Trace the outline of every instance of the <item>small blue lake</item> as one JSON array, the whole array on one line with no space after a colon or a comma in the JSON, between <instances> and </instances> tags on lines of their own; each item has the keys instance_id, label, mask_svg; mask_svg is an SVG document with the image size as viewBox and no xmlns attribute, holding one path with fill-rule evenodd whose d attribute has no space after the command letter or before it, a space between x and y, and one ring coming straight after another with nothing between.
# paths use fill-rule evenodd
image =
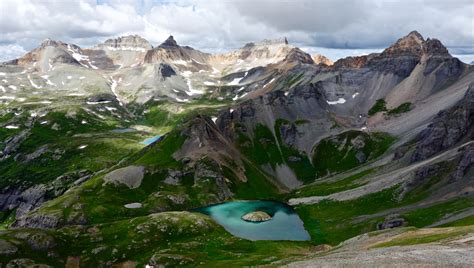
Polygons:
<instances>
[{"instance_id":1,"label":"small blue lake","mask_svg":"<svg viewBox=\"0 0 474 268\"><path fill-rule=\"evenodd\" d=\"M146 139L141 142L142 144L149 145L153 143L161 138L161 135L159 135L149 138Z\"/></svg>"},{"instance_id":2,"label":"small blue lake","mask_svg":"<svg viewBox=\"0 0 474 268\"><path fill-rule=\"evenodd\" d=\"M251 240L282 240L303 241L310 240L310 235L305 229L302 221L294 210L289 206L283 203L268 201L233 201L196 209L195 211L208 215L229 232L235 236ZM249 222L242 219L243 215L255 211L263 211L272 216L272 219L264 222Z\"/></svg>"}]
</instances>

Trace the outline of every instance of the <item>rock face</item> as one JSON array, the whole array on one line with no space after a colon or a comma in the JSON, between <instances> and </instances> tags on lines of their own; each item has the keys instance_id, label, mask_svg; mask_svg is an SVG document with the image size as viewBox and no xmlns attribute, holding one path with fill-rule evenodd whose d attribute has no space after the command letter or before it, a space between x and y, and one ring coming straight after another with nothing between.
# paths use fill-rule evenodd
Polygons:
<instances>
[{"instance_id":1,"label":"rock face","mask_svg":"<svg viewBox=\"0 0 474 268\"><path fill-rule=\"evenodd\" d=\"M267 221L272 219L272 217L267 213L263 211L254 211L256 212L251 212L246 214L243 216L242 217L243 220L250 222L262 222Z\"/></svg>"},{"instance_id":2,"label":"rock face","mask_svg":"<svg viewBox=\"0 0 474 268\"><path fill-rule=\"evenodd\" d=\"M143 52L152 48L151 44L145 39L137 35L131 35L127 36L124 36L112 39L107 39L104 43L99 45L98 47L103 48L115 50L132 50L143 51Z\"/></svg>"},{"instance_id":3,"label":"rock face","mask_svg":"<svg viewBox=\"0 0 474 268\"><path fill-rule=\"evenodd\" d=\"M472 129L474 124L474 83L471 83L463 99L455 106L448 110L441 111L433 120L431 124L418 135L418 144L411 158L411 162L414 162L426 159L431 156L457 143L467 135L471 135L471 137L465 137L468 139L472 139Z\"/></svg>"},{"instance_id":4,"label":"rock face","mask_svg":"<svg viewBox=\"0 0 474 268\"><path fill-rule=\"evenodd\" d=\"M178 45L173 36L171 34L164 42L159 45L159 47L178 47Z\"/></svg>"},{"instance_id":5,"label":"rock face","mask_svg":"<svg viewBox=\"0 0 474 268\"><path fill-rule=\"evenodd\" d=\"M122 168L113 171L104 176L104 181L110 183L119 184L123 184L131 189L138 188L141 184L145 172L145 168L141 166L130 166Z\"/></svg>"},{"instance_id":6,"label":"rock face","mask_svg":"<svg viewBox=\"0 0 474 268\"><path fill-rule=\"evenodd\" d=\"M385 218L384 222L378 223L377 225L377 229L379 230L390 229L394 228L401 227L406 223L405 219L400 217L399 215L393 214L395 215L390 215Z\"/></svg>"},{"instance_id":7,"label":"rock face","mask_svg":"<svg viewBox=\"0 0 474 268\"><path fill-rule=\"evenodd\" d=\"M328 66L330 66L334 64L335 63L328 58L320 54L315 54L311 56L313 61L314 61L314 64L320 64Z\"/></svg>"}]
</instances>

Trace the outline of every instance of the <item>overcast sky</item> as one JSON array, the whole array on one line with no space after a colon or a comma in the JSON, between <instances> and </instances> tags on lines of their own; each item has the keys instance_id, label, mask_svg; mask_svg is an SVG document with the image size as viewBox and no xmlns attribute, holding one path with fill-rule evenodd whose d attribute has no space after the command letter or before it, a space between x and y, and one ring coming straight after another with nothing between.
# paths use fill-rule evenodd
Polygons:
<instances>
[{"instance_id":1,"label":"overcast sky","mask_svg":"<svg viewBox=\"0 0 474 268\"><path fill-rule=\"evenodd\" d=\"M154 45L161 43L172 33L179 44L188 45L209 52L224 51L243 46L247 42L286 36L290 42L301 47L310 52L318 52L334 60L341 57L364 54L379 51L413 30L418 30L423 36L440 39L449 49L451 53L468 62L474 61L474 0L270 0L96 0L0 0L0 61L15 58L36 47L44 38L49 38L74 43L83 47L89 47L108 38L129 34L138 34L146 38Z\"/></svg>"}]
</instances>

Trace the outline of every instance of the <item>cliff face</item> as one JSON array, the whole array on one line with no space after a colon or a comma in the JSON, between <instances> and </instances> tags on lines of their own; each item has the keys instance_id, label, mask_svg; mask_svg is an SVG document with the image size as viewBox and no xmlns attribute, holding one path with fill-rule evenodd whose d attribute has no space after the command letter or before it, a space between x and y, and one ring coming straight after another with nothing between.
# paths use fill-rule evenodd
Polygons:
<instances>
[{"instance_id":1,"label":"cliff face","mask_svg":"<svg viewBox=\"0 0 474 268\"><path fill-rule=\"evenodd\" d=\"M451 147L461 141L468 141L474 139L474 83L471 83L464 97L460 102L450 109L439 112L428 127L421 132L417 138L418 144L410 160L414 162L426 159L438 153L447 148Z\"/></svg>"}]
</instances>

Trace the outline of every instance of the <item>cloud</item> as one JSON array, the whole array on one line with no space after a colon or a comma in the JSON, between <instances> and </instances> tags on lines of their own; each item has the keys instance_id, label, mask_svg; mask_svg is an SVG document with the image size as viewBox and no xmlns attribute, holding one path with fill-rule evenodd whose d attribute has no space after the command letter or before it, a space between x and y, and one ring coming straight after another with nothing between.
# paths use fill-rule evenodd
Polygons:
<instances>
[{"instance_id":1,"label":"cloud","mask_svg":"<svg viewBox=\"0 0 474 268\"><path fill-rule=\"evenodd\" d=\"M10 44L8 45L0 45L0 62L6 61L18 57L18 55L22 55L26 53L25 49L21 46L14 44Z\"/></svg>"},{"instance_id":2,"label":"cloud","mask_svg":"<svg viewBox=\"0 0 474 268\"><path fill-rule=\"evenodd\" d=\"M8 44L30 50L47 37L90 47L109 38L129 34L140 34L155 45L163 41L169 34L173 34L179 43L210 51L218 51L239 47L248 42L285 36L293 43L299 46L320 48L334 55L380 49L387 46L412 30L416 29L426 37L436 37L460 54L474 54L474 3L470 0L454 0L450 1L432 0L379 1L375 0L240 0L229 1L209 0L109 0L49 1L23 0L0 0L0 47L1 59L7 56L19 56L6 51ZM343 49L341 54L336 49Z\"/></svg>"}]
</instances>

